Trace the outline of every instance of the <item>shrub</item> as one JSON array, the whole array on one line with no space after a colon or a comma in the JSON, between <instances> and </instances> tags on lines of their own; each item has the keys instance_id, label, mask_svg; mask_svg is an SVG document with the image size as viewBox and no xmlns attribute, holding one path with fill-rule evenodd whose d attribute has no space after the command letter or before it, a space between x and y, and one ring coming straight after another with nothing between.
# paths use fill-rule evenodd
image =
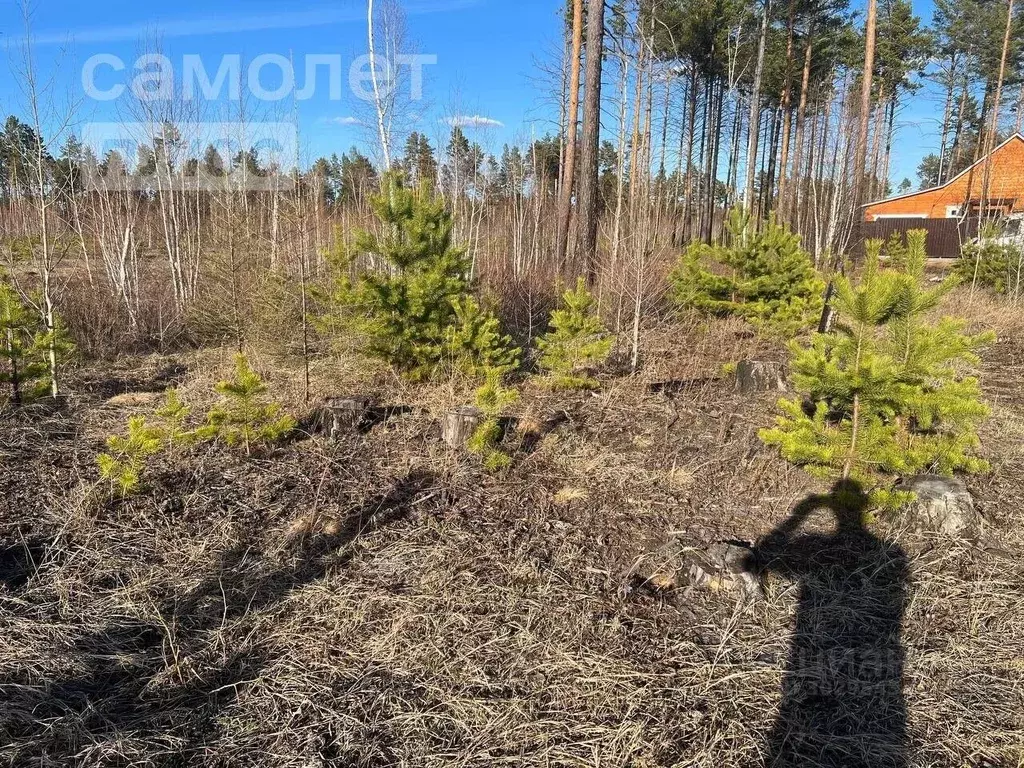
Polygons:
<instances>
[{"instance_id":1,"label":"shrub","mask_svg":"<svg viewBox=\"0 0 1024 768\"><path fill-rule=\"evenodd\" d=\"M760 232L751 232L748 217L739 209L734 209L727 224L731 240L730 246L712 246L700 243L692 244L670 277L673 297L680 306L693 308L703 313L718 316L735 315L770 333L792 335L810 326L820 315L825 287L808 253L800 247L800 238L781 225L769 220Z\"/></svg>"},{"instance_id":2,"label":"shrub","mask_svg":"<svg viewBox=\"0 0 1024 768\"><path fill-rule=\"evenodd\" d=\"M844 276L836 279L835 309L838 317L834 334L816 334L808 345L792 344L793 383L801 398L780 401L781 413L774 428L760 432L763 442L780 447L783 456L821 476L853 478L874 489L874 499L879 505L894 506L903 500L888 490L886 476L914 474L926 470L946 474L983 471L987 464L973 454L978 445L977 426L987 414L976 378L963 375L964 369L978 361L973 350L992 339L991 334L972 336L964 333L964 322L947 318L934 322L926 318L956 281L928 289L922 288L924 261L923 238L909 239L904 269L883 271L879 265L880 241L870 242L864 272L857 283Z\"/></svg>"},{"instance_id":3,"label":"shrub","mask_svg":"<svg viewBox=\"0 0 1024 768\"><path fill-rule=\"evenodd\" d=\"M500 369L492 368L485 373L485 383L476 391L476 405L484 415L484 420L471 437L467 444L468 451L480 456L487 471L497 471L511 464L511 456L497 448L502 436L500 418L504 410L518 400L518 394L515 390L505 387L502 380L503 373Z\"/></svg>"},{"instance_id":4,"label":"shrub","mask_svg":"<svg viewBox=\"0 0 1024 768\"><path fill-rule=\"evenodd\" d=\"M206 425L198 429L196 435L204 439L218 439L232 446L244 446L247 454L251 454L253 447L271 444L283 438L296 427L295 420L290 416L282 413L282 405L268 400L265 396L267 387L261 377L251 368L244 354L236 354L235 359L235 373L232 379L219 382L215 388L222 398L221 403L209 411L206 418Z\"/></svg>"},{"instance_id":5,"label":"shrub","mask_svg":"<svg viewBox=\"0 0 1024 768\"><path fill-rule=\"evenodd\" d=\"M568 289L563 294L561 307L553 311L550 320L551 330L537 341L539 367L547 373L552 387L556 389L591 389L597 386L598 382L584 373L586 369L606 360L612 349L612 339L594 309L595 301L581 277L574 289Z\"/></svg>"},{"instance_id":6,"label":"shrub","mask_svg":"<svg viewBox=\"0 0 1024 768\"><path fill-rule=\"evenodd\" d=\"M203 269L203 289L189 306L186 315L189 332L201 344L228 344L237 348L250 344L278 354L296 351L296 340L300 338L302 297L298 281L292 281L249 249L234 245L214 242L204 256Z\"/></svg>"},{"instance_id":7,"label":"shrub","mask_svg":"<svg viewBox=\"0 0 1024 768\"><path fill-rule=\"evenodd\" d=\"M446 210L444 201L423 190L417 192L406 187L399 172L386 175L383 193L371 199L371 206L381 225L381 236L368 231L357 231L354 249L330 255L336 274L331 300L334 310L328 321L358 334L364 354L385 361L412 379L430 378L445 361L445 344L449 327L458 322L455 307L469 291L469 266L463 250L452 244L453 218ZM354 257L360 254L369 257L371 269L358 269Z\"/></svg>"},{"instance_id":8,"label":"shrub","mask_svg":"<svg viewBox=\"0 0 1024 768\"><path fill-rule=\"evenodd\" d=\"M150 457L158 453L162 448L164 437L163 429L148 425L144 417L138 416L130 418L125 436L116 435L109 437L106 442L108 451L97 455L97 462L102 477L109 481L122 498L130 495L137 491L141 485L143 473Z\"/></svg>"}]
</instances>

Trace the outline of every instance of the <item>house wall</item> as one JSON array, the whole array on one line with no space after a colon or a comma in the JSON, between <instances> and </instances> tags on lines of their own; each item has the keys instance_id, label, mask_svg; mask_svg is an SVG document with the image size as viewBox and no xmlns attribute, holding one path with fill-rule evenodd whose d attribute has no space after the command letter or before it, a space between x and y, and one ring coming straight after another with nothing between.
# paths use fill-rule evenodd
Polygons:
<instances>
[{"instance_id":1,"label":"house wall","mask_svg":"<svg viewBox=\"0 0 1024 768\"><path fill-rule=\"evenodd\" d=\"M865 209L865 221L873 221L877 218L892 217L924 216L928 218L947 218L947 207L961 207L967 199L979 200L984 179L985 163L979 162L966 172L950 181L945 186L868 205ZM995 204L1015 212L1024 211L1024 138L1016 136L993 152L990 164L990 181L988 198Z\"/></svg>"}]
</instances>

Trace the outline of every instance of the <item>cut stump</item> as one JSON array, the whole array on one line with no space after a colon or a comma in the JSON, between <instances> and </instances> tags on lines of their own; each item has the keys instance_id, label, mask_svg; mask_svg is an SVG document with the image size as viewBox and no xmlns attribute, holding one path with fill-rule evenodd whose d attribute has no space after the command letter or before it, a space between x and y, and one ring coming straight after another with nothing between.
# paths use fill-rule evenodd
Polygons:
<instances>
[{"instance_id":1,"label":"cut stump","mask_svg":"<svg viewBox=\"0 0 1024 768\"><path fill-rule=\"evenodd\" d=\"M367 417L373 399L367 396L354 396L348 397L331 398L325 401L321 412L320 423L320 431L330 439L337 439L343 435L356 432L360 429Z\"/></svg>"},{"instance_id":2,"label":"cut stump","mask_svg":"<svg viewBox=\"0 0 1024 768\"><path fill-rule=\"evenodd\" d=\"M469 440L484 420L484 416L481 410L472 406L462 406L446 413L442 423L442 438L451 448L464 448Z\"/></svg>"},{"instance_id":3,"label":"cut stump","mask_svg":"<svg viewBox=\"0 0 1024 768\"><path fill-rule=\"evenodd\" d=\"M777 362L745 360L737 363L736 378L736 386L741 393L746 394L769 391L784 391L786 387L782 364Z\"/></svg>"},{"instance_id":4,"label":"cut stump","mask_svg":"<svg viewBox=\"0 0 1024 768\"><path fill-rule=\"evenodd\" d=\"M759 592L759 582L753 566L754 553L748 544L737 542L718 542L705 549L691 552L686 558L688 582L694 586L714 592L727 592L738 593L748 598L756 596Z\"/></svg>"},{"instance_id":5,"label":"cut stump","mask_svg":"<svg viewBox=\"0 0 1024 768\"><path fill-rule=\"evenodd\" d=\"M753 598L760 594L760 586L754 563L754 553L751 547L745 543L729 541L718 542L699 548L685 546L679 539L674 539L650 555L648 562L655 570L640 568L633 581L657 592L665 592L682 588L694 588L716 593L730 593L746 598Z\"/></svg>"}]
</instances>

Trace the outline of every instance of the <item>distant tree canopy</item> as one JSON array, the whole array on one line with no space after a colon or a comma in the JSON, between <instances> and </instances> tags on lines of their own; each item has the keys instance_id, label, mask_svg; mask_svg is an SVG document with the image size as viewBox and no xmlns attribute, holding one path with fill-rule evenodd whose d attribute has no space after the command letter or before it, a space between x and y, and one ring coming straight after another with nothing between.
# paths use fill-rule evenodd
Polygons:
<instances>
[{"instance_id":1,"label":"distant tree canopy","mask_svg":"<svg viewBox=\"0 0 1024 768\"><path fill-rule=\"evenodd\" d=\"M371 160L354 147L339 158L335 153L329 158L320 158L313 164L310 175L322 186L322 196L326 203L349 203L363 201L367 196L376 192L379 184L377 172Z\"/></svg>"}]
</instances>

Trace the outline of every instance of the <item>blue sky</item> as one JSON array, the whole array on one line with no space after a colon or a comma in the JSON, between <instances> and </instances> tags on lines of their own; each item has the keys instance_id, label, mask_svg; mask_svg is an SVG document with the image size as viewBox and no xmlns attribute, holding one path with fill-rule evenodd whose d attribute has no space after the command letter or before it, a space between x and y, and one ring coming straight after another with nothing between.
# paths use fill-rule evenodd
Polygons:
<instances>
[{"instance_id":1,"label":"blue sky","mask_svg":"<svg viewBox=\"0 0 1024 768\"><path fill-rule=\"evenodd\" d=\"M81 65L95 54L111 54L125 61L130 70L140 50L140 40L155 29L161 29L163 50L178 69L185 55L199 55L212 77L223 55L240 54L244 63L268 52L295 59L298 88L304 85L304 55L341 54L345 85L341 102L330 100L325 69L315 97L298 103L303 146L310 157L342 151L365 140L366 128L352 122L354 117L365 117L365 107L348 91L348 67L354 58L366 52L365 0L195 0L178 0L155 9L153 4L124 0L85 2L78 0L36 0L32 21L40 68L47 69L65 48L56 77L73 98L81 98ZM513 3L502 0L404 0L409 32L416 52L437 55L437 64L425 67L425 102L414 106L420 117L415 127L435 140L450 130L444 119L453 115L481 117L466 129L487 148L499 151L502 143L554 130L546 90L538 86L538 61L552 57L558 33L558 3L538 0ZM0 39L15 40L22 34L22 20L13 0L0 2ZM117 104L83 101L80 111L85 121L117 120ZM0 76L0 112L19 111L17 79ZM101 87L130 82L133 75L99 67L96 80ZM291 98L277 104L289 120L294 112Z\"/></svg>"},{"instance_id":2,"label":"blue sky","mask_svg":"<svg viewBox=\"0 0 1024 768\"><path fill-rule=\"evenodd\" d=\"M366 51L365 0L179 0L159 6L134 0L35 0L32 27L38 41L37 62L71 98L81 98L81 65L94 54L111 54L125 61L130 69L140 49L140 39L155 29L162 30L164 51L178 69L185 55L200 55L211 76L224 54L240 54L244 63L262 54L277 54L297 60L297 87L304 84L302 57L313 54L341 54L346 84L341 101L330 101L325 76L314 98L298 103L302 141L307 159L364 143L367 128L354 122L366 109L352 96L346 83L350 61ZM559 38L559 0L403 0L410 36L418 53L437 55L437 65L426 67L425 102L416 105L417 128L436 141L450 130L444 120L454 114L476 118L466 130L492 152L505 142L522 141L554 129L550 82L541 65L553 61ZM905 176L916 182L916 164L936 146L941 105L938 95L926 87L901 110L892 176L895 185ZM14 0L0 3L0 39L17 39L23 27ZM80 120L117 120L117 103L83 101ZM19 111L17 78L0 78L0 112ZM131 74L116 75L101 68L96 81L103 85L131 81ZM917 0L914 10L927 22L931 16L931 2ZM291 118L293 106L290 98L277 107Z\"/></svg>"}]
</instances>

